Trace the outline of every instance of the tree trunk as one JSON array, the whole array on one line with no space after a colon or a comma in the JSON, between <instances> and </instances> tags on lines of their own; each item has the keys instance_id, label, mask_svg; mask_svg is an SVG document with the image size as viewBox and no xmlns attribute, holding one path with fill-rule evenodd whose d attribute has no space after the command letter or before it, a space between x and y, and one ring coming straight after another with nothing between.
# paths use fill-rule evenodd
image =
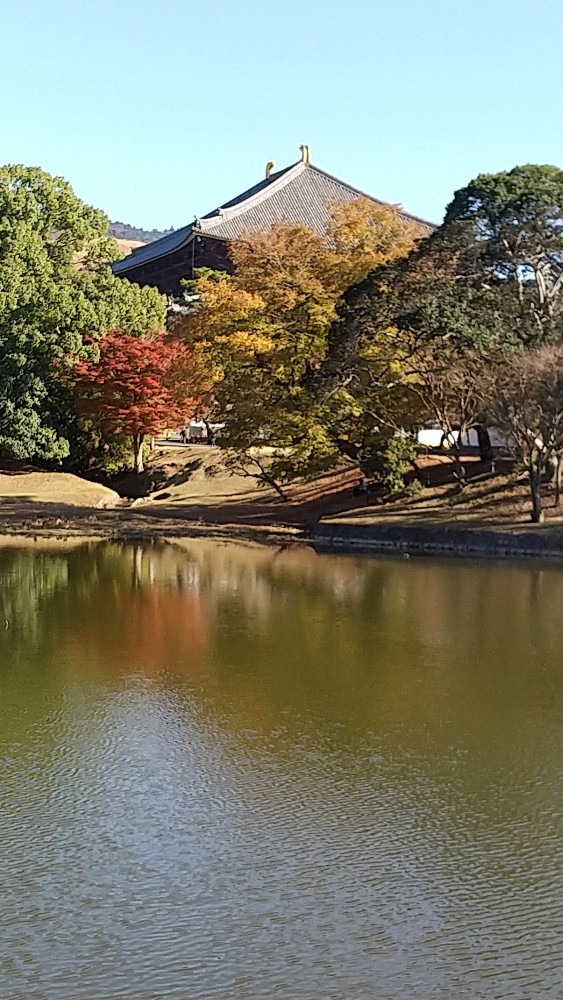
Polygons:
<instances>
[{"instance_id":1,"label":"tree trunk","mask_svg":"<svg viewBox=\"0 0 563 1000\"><path fill-rule=\"evenodd\" d=\"M461 460L461 453L458 446L453 449L454 461L454 477L458 491L462 490L466 484L465 468Z\"/></svg>"},{"instance_id":2,"label":"tree trunk","mask_svg":"<svg viewBox=\"0 0 563 1000\"><path fill-rule=\"evenodd\" d=\"M555 506L560 506L562 488L563 472L563 463L561 454L557 454L555 458Z\"/></svg>"},{"instance_id":3,"label":"tree trunk","mask_svg":"<svg viewBox=\"0 0 563 1000\"><path fill-rule=\"evenodd\" d=\"M531 519L533 523L542 523L544 518L542 506L541 487L541 467L530 465L528 469L530 490L532 503L532 508Z\"/></svg>"},{"instance_id":4,"label":"tree trunk","mask_svg":"<svg viewBox=\"0 0 563 1000\"><path fill-rule=\"evenodd\" d=\"M144 472L143 453L144 434L141 433L133 435L134 461L134 471L138 474Z\"/></svg>"},{"instance_id":5,"label":"tree trunk","mask_svg":"<svg viewBox=\"0 0 563 1000\"><path fill-rule=\"evenodd\" d=\"M482 424L475 425L475 430L477 434L480 460L483 462L492 462L494 457L493 449L491 444L489 432L486 426Z\"/></svg>"},{"instance_id":6,"label":"tree trunk","mask_svg":"<svg viewBox=\"0 0 563 1000\"><path fill-rule=\"evenodd\" d=\"M143 550L141 546L137 546L134 551L133 568L133 587L139 588L142 578Z\"/></svg>"},{"instance_id":7,"label":"tree trunk","mask_svg":"<svg viewBox=\"0 0 563 1000\"><path fill-rule=\"evenodd\" d=\"M208 446L215 446L216 436L208 421L204 419L203 421L206 429Z\"/></svg>"}]
</instances>

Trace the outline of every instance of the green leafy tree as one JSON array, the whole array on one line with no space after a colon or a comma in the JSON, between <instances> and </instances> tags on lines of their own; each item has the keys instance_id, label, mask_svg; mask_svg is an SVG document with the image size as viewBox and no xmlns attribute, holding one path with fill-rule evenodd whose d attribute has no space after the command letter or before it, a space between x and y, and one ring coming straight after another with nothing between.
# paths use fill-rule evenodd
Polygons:
<instances>
[{"instance_id":1,"label":"green leafy tree","mask_svg":"<svg viewBox=\"0 0 563 1000\"><path fill-rule=\"evenodd\" d=\"M561 343L563 331L563 171L551 166L523 166L504 173L480 176L454 195L442 226L403 257L380 265L346 293L328 338L328 351L320 370L319 391L326 408L337 415L333 437L341 450L356 457L366 470L387 433L415 427L426 419L438 420L452 447L459 486L465 479L458 439L471 428L476 428L483 460L493 457L483 416L504 427L529 471L535 518L541 515L541 478L552 461L557 465L559 482L562 465L561 442L553 430L558 418L555 390L545 374L552 355L533 356L525 353L544 345Z\"/></svg>"},{"instance_id":2,"label":"green leafy tree","mask_svg":"<svg viewBox=\"0 0 563 1000\"><path fill-rule=\"evenodd\" d=\"M373 476L381 483L387 496L395 496L400 494L405 490L407 485L405 476L415 468L416 448L414 442L410 437L398 433L389 437L374 438L371 449L362 464L364 471Z\"/></svg>"},{"instance_id":3,"label":"green leafy tree","mask_svg":"<svg viewBox=\"0 0 563 1000\"><path fill-rule=\"evenodd\" d=\"M369 439L375 427L406 427L427 419L438 419L445 434L455 441L456 433L476 427L483 460L492 455L473 375L475 358L491 351L517 351L521 346L560 340L563 311L563 173L555 168L530 166L495 175L481 175L454 196L442 226L404 257L379 267L347 293L329 337L329 350L323 367L324 391L350 415L349 432L341 438L342 445L360 456L366 435ZM382 348L387 342L391 352L388 365L382 365ZM397 379L393 356L402 362L401 379ZM462 479L458 454L458 479Z\"/></svg>"},{"instance_id":4,"label":"green leafy tree","mask_svg":"<svg viewBox=\"0 0 563 1000\"><path fill-rule=\"evenodd\" d=\"M106 262L115 257L115 244L106 236L108 221L103 213L81 202L66 181L38 169L18 165L0 167L0 456L18 459L61 460L68 456L79 428L69 387L61 377L58 363L67 355L80 357L87 354L83 337L99 337L109 328L121 326L139 335L164 325L164 299L154 289L143 289L114 277Z\"/></svg>"},{"instance_id":5,"label":"green leafy tree","mask_svg":"<svg viewBox=\"0 0 563 1000\"><path fill-rule=\"evenodd\" d=\"M524 165L506 172L480 175L464 188L456 192L447 210L440 234L442 240L459 247L455 263L455 275L460 288L477 288L481 294L474 297L474 307L482 309L487 297L494 289L497 293L498 319L503 322L503 337L505 341L532 345L561 339L563 312L563 171L553 166Z\"/></svg>"},{"instance_id":6,"label":"green leafy tree","mask_svg":"<svg viewBox=\"0 0 563 1000\"><path fill-rule=\"evenodd\" d=\"M457 297L450 253L432 237L423 241L405 257L380 266L346 293L328 337L328 350L318 375L318 392L326 412L333 413L332 436L340 451L359 461L366 472L371 472L371 456L384 450L389 437L420 424L434 411L422 394L421 373L435 364L438 345L446 345L456 328L458 345L468 333L469 324L467 303Z\"/></svg>"}]
</instances>

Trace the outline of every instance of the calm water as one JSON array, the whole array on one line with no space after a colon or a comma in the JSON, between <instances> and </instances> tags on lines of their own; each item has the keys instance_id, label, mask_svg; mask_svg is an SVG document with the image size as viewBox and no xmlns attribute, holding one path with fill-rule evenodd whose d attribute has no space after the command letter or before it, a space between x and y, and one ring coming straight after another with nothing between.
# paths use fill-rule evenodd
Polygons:
<instances>
[{"instance_id":1,"label":"calm water","mask_svg":"<svg viewBox=\"0 0 563 1000\"><path fill-rule=\"evenodd\" d=\"M308 551L280 552L194 541L159 547L100 545L0 548L0 859L0 999L8 1000L140 1000L244 997L316 1000L563 997L563 570L551 567L320 556Z\"/></svg>"}]
</instances>

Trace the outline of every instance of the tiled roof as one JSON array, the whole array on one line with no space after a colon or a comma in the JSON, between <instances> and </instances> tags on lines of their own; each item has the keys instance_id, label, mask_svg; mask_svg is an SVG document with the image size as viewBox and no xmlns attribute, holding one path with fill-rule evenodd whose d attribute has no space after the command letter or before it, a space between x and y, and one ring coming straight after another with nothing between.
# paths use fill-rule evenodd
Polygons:
<instances>
[{"instance_id":1,"label":"tiled roof","mask_svg":"<svg viewBox=\"0 0 563 1000\"><path fill-rule=\"evenodd\" d=\"M132 267L135 267L179 249L191 236L193 227L191 224L146 245L136 248L125 259L112 263L112 271L117 274L123 273Z\"/></svg>"},{"instance_id":2,"label":"tiled roof","mask_svg":"<svg viewBox=\"0 0 563 1000\"><path fill-rule=\"evenodd\" d=\"M349 202L364 196L378 204L384 203L348 185L307 162L301 161L270 176L227 203L193 223L146 246L137 248L130 256L113 265L114 272L118 274L178 250L196 232L224 240L239 239L245 232L263 230L278 222L292 222L305 225L321 233L325 232L329 216L327 205L332 202ZM430 229L434 228L432 224L403 212L404 218L417 222Z\"/></svg>"}]
</instances>

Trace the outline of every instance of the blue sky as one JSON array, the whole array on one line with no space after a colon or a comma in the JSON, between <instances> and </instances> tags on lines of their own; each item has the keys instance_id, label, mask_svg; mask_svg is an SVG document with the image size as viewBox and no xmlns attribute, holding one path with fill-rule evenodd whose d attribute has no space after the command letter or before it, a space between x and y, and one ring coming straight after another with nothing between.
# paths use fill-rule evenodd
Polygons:
<instances>
[{"instance_id":1,"label":"blue sky","mask_svg":"<svg viewBox=\"0 0 563 1000\"><path fill-rule=\"evenodd\" d=\"M496 171L531 162L563 164L563 0L284 0L89 0L20 0L19 5L3 0L0 47L0 161L33 164L66 177L81 197L106 211L112 218L151 228L184 225L260 179L270 158L280 167L297 160L300 143L310 144L313 163L375 195L402 204L411 212L439 222L452 193L478 173Z\"/></svg>"}]
</instances>

